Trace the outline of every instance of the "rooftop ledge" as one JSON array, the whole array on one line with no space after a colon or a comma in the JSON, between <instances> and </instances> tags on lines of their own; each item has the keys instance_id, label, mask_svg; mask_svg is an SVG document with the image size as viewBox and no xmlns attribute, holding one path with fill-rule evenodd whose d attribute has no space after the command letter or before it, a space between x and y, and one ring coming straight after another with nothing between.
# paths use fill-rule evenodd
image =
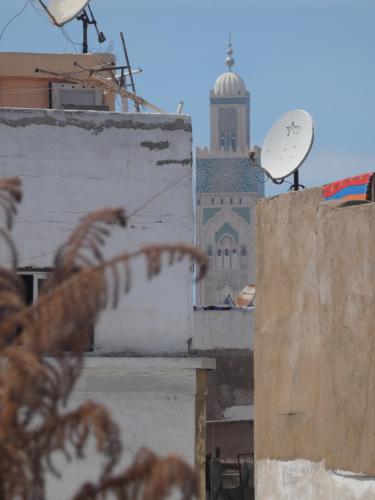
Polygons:
<instances>
[{"instance_id":1,"label":"rooftop ledge","mask_svg":"<svg viewBox=\"0 0 375 500\"><path fill-rule=\"evenodd\" d=\"M199 369L214 370L216 367L216 360L212 358L202 357L127 357L112 356L92 355L84 357L84 365L85 369L96 368L127 369L153 369L157 368L166 369Z\"/></svg>"}]
</instances>

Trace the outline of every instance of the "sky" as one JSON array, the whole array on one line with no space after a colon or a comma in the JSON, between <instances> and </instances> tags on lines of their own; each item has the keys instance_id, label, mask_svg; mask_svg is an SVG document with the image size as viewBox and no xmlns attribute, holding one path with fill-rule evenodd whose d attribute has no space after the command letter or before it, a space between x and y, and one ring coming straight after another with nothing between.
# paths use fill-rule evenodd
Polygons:
<instances>
[{"instance_id":1,"label":"sky","mask_svg":"<svg viewBox=\"0 0 375 500\"><path fill-rule=\"evenodd\" d=\"M242 76L251 94L251 143L260 147L267 132L277 118L290 109L303 108L312 114L315 124L315 140L310 156L300 170L300 182L308 187L319 185L348 176L375 170L375 84L374 44L375 32L375 2L371 0L91 0L91 6L107 39L103 45L98 45L95 33L91 30L89 43L92 51L114 50L119 62L123 61L119 32L124 31L132 66L143 68L142 74L136 77L137 93L167 112L175 112L179 100L185 101L184 112L192 116L194 145L204 146L209 144L209 92L218 76L227 69L224 64L228 33L232 34L235 63L234 70ZM64 27L75 44L70 43L59 29L51 25L38 10L38 0L30 0L25 9L7 28L0 39L0 51L51 52L72 52L80 49L81 24L75 20ZM0 30L25 4L27 0L1 0ZM267 182L266 195L287 191L288 185L276 186Z\"/></svg>"}]
</instances>

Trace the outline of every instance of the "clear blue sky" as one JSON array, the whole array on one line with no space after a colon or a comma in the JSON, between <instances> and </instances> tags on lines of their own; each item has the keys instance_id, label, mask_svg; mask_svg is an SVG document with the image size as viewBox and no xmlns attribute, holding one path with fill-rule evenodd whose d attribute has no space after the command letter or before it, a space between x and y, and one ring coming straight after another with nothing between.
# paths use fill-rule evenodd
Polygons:
<instances>
[{"instance_id":1,"label":"clear blue sky","mask_svg":"<svg viewBox=\"0 0 375 500\"><path fill-rule=\"evenodd\" d=\"M316 127L316 138L313 150L301 173L301 181L309 186L317 185L346 176L375 169L375 80L374 48L375 28L375 2L371 0L92 0L91 4L108 42L98 48L95 35L91 31L90 44L93 50L105 50L112 40L114 50L121 61L120 30L125 33L132 64L143 68L144 72L137 79L138 93L165 110L174 112L180 99L185 100L185 112L192 115L194 143L201 146L209 144L209 119L208 96L217 76L225 70L224 61L228 33L232 33L236 71L243 77L251 94L252 144L261 144L268 129L282 113L295 108L304 108L313 115ZM11 24L0 41L0 51L61 52L73 50L59 30L51 25L30 6ZM24 4L26 0L7 0L2 2L1 25L5 24ZM75 42L81 41L80 23L74 21L65 27ZM269 186L268 193L285 191L286 187Z\"/></svg>"}]
</instances>

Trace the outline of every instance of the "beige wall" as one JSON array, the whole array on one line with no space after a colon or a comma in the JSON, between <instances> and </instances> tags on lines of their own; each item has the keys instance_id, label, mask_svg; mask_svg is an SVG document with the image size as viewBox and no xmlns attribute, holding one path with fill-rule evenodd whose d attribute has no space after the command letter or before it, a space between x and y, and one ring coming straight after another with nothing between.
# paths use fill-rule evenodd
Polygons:
<instances>
[{"instance_id":1,"label":"beige wall","mask_svg":"<svg viewBox=\"0 0 375 500\"><path fill-rule=\"evenodd\" d=\"M257 208L257 299L254 342L255 362L255 448L258 461L272 459L283 461L306 459L312 462L324 462L326 468L375 475L375 364L373 360L375 353L374 335L375 315L375 204L350 205L337 202L322 202L319 188L261 200ZM339 498L334 494L323 498Z\"/></svg>"},{"instance_id":2,"label":"beige wall","mask_svg":"<svg viewBox=\"0 0 375 500\"><path fill-rule=\"evenodd\" d=\"M50 82L64 82L63 77L51 73L66 73L77 72L78 68L74 66L74 62L78 62L82 66L86 68L92 68L104 63L115 62L115 57L110 54L43 54L21 53L7 53L0 53L0 107L39 108L45 109L50 107L48 86ZM104 105L109 106L110 111L115 110L115 97L113 93L107 93L104 98ZM89 78L88 72L79 73L80 78ZM36 72L36 68L51 72L50 75L43 72ZM69 78L64 81L69 83Z\"/></svg>"}]
</instances>

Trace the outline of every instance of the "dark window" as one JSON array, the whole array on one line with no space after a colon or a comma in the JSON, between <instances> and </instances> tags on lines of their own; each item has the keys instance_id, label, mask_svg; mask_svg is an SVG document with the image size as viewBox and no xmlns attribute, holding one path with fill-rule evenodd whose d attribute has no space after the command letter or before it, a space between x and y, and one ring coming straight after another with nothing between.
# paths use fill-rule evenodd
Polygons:
<instances>
[{"instance_id":1,"label":"dark window","mask_svg":"<svg viewBox=\"0 0 375 500\"><path fill-rule=\"evenodd\" d=\"M231 197L230 199L230 203L232 206L233 201Z\"/></svg>"},{"instance_id":2,"label":"dark window","mask_svg":"<svg viewBox=\"0 0 375 500\"><path fill-rule=\"evenodd\" d=\"M212 205L213 203L214 205L214 201L215 201L213 197L211 200Z\"/></svg>"},{"instance_id":3,"label":"dark window","mask_svg":"<svg viewBox=\"0 0 375 500\"><path fill-rule=\"evenodd\" d=\"M220 256L221 256L221 249L218 249L217 251L217 255Z\"/></svg>"},{"instance_id":4,"label":"dark window","mask_svg":"<svg viewBox=\"0 0 375 500\"><path fill-rule=\"evenodd\" d=\"M227 248L225 251L225 256L229 256L229 251Z\"/></svg>"},{"instance_id":5,"label":"dark window","mask_svg":"<svg viewBox=\"0 0 375 500\"><path fill-rule=\"evenodd\" d=\"M236 254L236 249L233 249L232 252L232 254Z\"/></svg>"},{"instance_id":6,"label":"dark window","mask_svg":"<svg viewBox=\"0 0 375 500\"><path fill-rule=\"evenodd\" d=\"M246 247L242 247L241 251L241 255L244 256L248 255L247 254L246 249Z\"/></svg>"},{"instance_id":7,"label":"dark window","mask_svg":"<svg viewBox=\"0 0 375 500\"><path fill-rule=\"evenodd\" d=\"M33 275L31 274L20 274L20 277L23 283L24 287L26 304L30 306L33 302L34 297L33 296Z\"/></svg>"},{"instance_id":8,"label":"dark window","mask_svg":"<svg viewBox=\"0 0 375 500\"><path fill-rule=\"evenodd\" d=\"M221 199L221 205L223 205L223 199Z\"/></svg>"},{"instance_id":9,"label":"dark window","mask_svg":"<svg viewBox=\"0 0 375 500\"><path fill-rule=\"evenodd\" d=\"M239 202L240 206L242 203L242 199L240 197Z\"/></svg>"},{"instance_id":10,"label":"dark window","mask_svg":"<svg viewBox=\"0 0 375 500\"><path fill-rule=\"evenodd\" d=\"M212 256L212 250L211 246L208 246L207 248L207 252L208 256Z\"/></svg>"}]
</instances>

